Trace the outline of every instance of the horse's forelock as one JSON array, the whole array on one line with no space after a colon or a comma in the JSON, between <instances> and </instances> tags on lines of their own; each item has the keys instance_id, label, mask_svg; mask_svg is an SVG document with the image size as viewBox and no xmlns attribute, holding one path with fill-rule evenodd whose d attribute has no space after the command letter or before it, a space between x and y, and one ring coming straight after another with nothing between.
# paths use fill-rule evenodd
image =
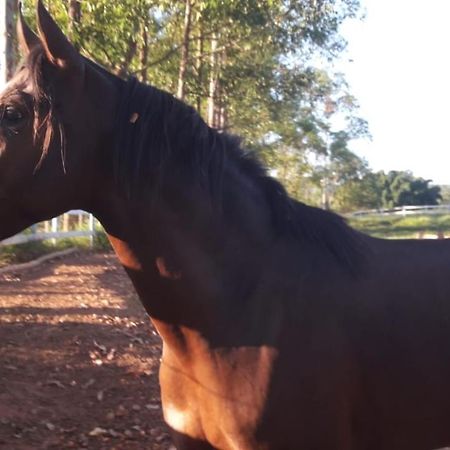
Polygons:
<instances>
[{"instance_id":1,"label":"horse's forelock","mask_svg":"<svg viewBox=\"0 0 450 450\"><path fill-rule=\"evenodd\" d=\"M63 125L56 112L55 106L54 89L50 79L46 79L44 71L45 57L44 52L42 47L36 46L29 54L25 62L25 66L28 71L31 88L31 93L33 100L33 137L35 144L40 144L42 147L42 153L37 165L36 170L41 166L48 153L51 144L56 136L59 136L59 141L63 168L65 172L65 135Z\"/></svg>"}]
</instances>

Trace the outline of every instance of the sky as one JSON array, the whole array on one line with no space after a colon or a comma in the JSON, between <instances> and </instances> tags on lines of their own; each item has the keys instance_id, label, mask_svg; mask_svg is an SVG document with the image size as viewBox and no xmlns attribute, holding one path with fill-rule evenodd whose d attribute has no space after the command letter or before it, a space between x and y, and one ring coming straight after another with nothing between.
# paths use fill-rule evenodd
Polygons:
<instances>
[{"instance_id":1,"label":"sky","mask_svg":"<svg viewBox=\"0 0 450 450\"><path fill-rule=\"evenodd\" d=\"M360 103L360 115L368 121L373 141L354 142L351 147L359 156L363 156L373 170L410 170L417 176L432 180L436 184L450 184L450 0L429 0L425 2L417 0L360 0L367 16L363 21L349 21L343 25L342 33L348 42L348 49L337 68L344 72L352 93Z\"/></svg>"}]
</instances>

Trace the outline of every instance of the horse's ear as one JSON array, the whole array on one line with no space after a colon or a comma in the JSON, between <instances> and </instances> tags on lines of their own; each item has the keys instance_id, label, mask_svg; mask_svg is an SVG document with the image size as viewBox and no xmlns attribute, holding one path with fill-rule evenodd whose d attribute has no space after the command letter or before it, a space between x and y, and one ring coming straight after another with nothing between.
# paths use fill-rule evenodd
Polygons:
<instances>
[{"instance_id":1,"label":"horse's ear","mask_svg":"<svg viewBox=\"0 0 450 450\"><path fill-rule=\"evenodd\" d=\"M69 69L82 70L83 65L83 61L81 56L75 48L69 41L45 8L41 0L38 0L37 7L37 19L39 34L48 60L54 65L64 69Z\"/></svg>"},{"instance_id":2,"label":"horse's ear","mask_svg":"<svg viewBox=\"0 0 450 450\"><path fill-rule=\"evenodd\" d=\"M36 46L40 44L40 40L38 36L32 31L26 22L23 16L22 9L22 4L20 1L18 5L17 36L20 48L22 52L25 56L29 54L32 49Z\"/></svg>"}]
</instances>

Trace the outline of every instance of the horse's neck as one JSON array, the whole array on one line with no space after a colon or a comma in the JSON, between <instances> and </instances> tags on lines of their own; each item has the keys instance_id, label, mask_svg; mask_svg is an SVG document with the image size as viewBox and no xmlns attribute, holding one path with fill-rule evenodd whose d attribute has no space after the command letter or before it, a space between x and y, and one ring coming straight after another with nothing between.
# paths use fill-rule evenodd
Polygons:
<instances>
[{"instance_id":1,"label":"horse's neck","mask_svg":"<svg viewBox=\"0 0 450 450\"><path fill-rule=\"evenodd\" d=\"M190 195L190 202L183 196L174 206L160 205L152 210L144 204L133 207L118 200L103 213L103 220L117 254L132 280L144 306L154 321L165 342L182 350L192 336L201 336L216 340L218 327L226 328L228 323L235 323L241 306L245 305L259 279L266 253L270 247L269 216L263 200L258 192L248 193L248 180L238 180L235 172L228 174L228 181L224 193L227 199L223 205L223 216L211 209L210 200L200 194Z\"/></svg>"}]
</instances>

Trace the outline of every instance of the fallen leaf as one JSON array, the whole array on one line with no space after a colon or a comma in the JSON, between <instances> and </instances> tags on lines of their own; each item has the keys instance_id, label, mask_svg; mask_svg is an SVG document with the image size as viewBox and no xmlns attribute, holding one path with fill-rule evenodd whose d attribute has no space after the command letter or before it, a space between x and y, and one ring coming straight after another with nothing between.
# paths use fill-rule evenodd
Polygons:
<instances>
[{"instance_id":1,"label":"fallen leaf","mask_svg":"<svg viewBox=\"0 0 450 450\"><path fill-rule=\"evenodd\" d=\"M112 429L108 429L108 434L112 437L119 437L120 435L121 434L116 431Z\"/></svg>"},{"instance_id":2,"label":"fallen leaf","mask_svg":"<svg viewBox=\"0 0 450 450\"><path fill-rule=\"evenodd\" d=\"M127 411L125 407L123 405L119 405L117 408L116 413L117 416L123 416L125 415Z\"/></svg>"},{"instance_id":3,"label":"fallen leaf","mask_svg":"<svg viewBox=\"0 0 450 450\"><path fill-rule=\"evenodd\" d=\"M156 410L160 409L160 405L158 404L149 404L145 405L146 409L151 410Z\"/></svg>"},{"instance_id":4,"label":"fallen leaf","mask_svg":"<svg viewBox=\"0 0 450 450\"><path fill-rule=\"evenodd\" d=\"M108 434L108 430L105 429L100 427L96 427L88 433L90 437L91 436L99 436L103 435Z\"/></svg>"},{"instance_id":5,"label":"fallen leaf","mask_svg":"<svg viewBox=\"0 0 450 450\"><path fill-rule=\"evenodd\" d=\"M101 351L101 352L105 354L107 353L107 349L106 346L99 344L94 340L93 342L95 347Z\"/></svg>"},{"instance_id":6,"label":"fallen leaf","mask_svg":"<svg viewBox=\"0 0 450 450\"><path fill-rule=\"evenodd\" d=\"M95 379L92 378L88 381L83 385L82 384L82 389L86 389L91 386L95 383Z\"/></svg>"},{"instance_id":7,"label":"fallen leaf","mask_svg":"<svg viewBox=\"0 0 450 450\"><path fill-rule=\"evenodd\" d=\"M65 388L64 384L57 380L48 380L46 383L47 386L55 386L61 388Z\"/></svg>"},{"instance_id":8,"label":"fallen leaf","mask_svg":"<svg viewBox=\"0 0 450 450\"><path fill-rule=\"evenodd\" d=\"M110 361L115 357L116 350L117 349L113 348L107 353L106 358L109 362Z\"/></svg>"},{"instance_id":9,"label":"fallen leaf","mask_svg":"<svg viewBox=\"0 0 450 450\"><path fill-rule=\"evenodd\" d=\"M46 426L48 430L53 431L56 429L56 426L53 424L49 422L46 422L45 425Z\"/></svg>"}]
</instances>

